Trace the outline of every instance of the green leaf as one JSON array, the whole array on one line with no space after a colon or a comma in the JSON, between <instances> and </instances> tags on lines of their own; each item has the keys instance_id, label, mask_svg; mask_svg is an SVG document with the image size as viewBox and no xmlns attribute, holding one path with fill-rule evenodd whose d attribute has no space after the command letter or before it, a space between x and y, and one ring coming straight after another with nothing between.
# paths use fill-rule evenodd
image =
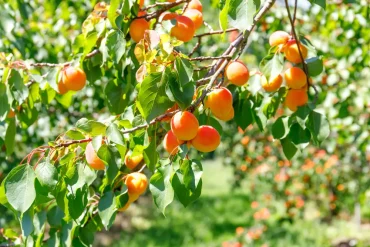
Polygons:
<instances>
[{"instance_id":1,"label":"green leaf","mask_svg":"<svg viewBox=\"0 0 370 247\"><path fill-rule=\"evenodd\" d=\"M28 87L26 87L23 81L23 79L18 71L13 69L11 72L10 76L8 78L8 84L10 88L12 94L14 98L15 99L16 99L19 104L22 104L24 102L25 102L29 95L29 91Z\"/></svg>"},{"instance_id":2,"label":"green leaf","mask_svg":"<svg viewBox=\"0 0 370 247\"><path fill-rule=\"evenodd\" d=\"M323 60L318 57L312 57L305 60L306 62L307 63L309 76L313 77L317 76L321 74L324 68L323 65Z\"/></svg>"},{"instance_id":3,"label":"green leaf","mask_svg":"<svg viewBox=\"0 0 370 247\"><path fill-rule=\"evenodd\" d=\"M109 183L111 183L117 175L121 166L121 158L120 154L116 148L112 146L102 145L99 149L98 153L97 153L99 158L103 160L108 166L107 171L107 176Z\"/></svg>"},{"instance_id":4,"label":"green leaf","mask_svg":"<svg viewBox=\"0 0 370 247\"><path fill-rule=\"evenodd\" d=\"M109 125L106 131L106 134L109 141L114 143L117 144L124 146L125 144L124 138L123 135L118 128L118 126L114 123L113 123Z\"/></svg>"},{"instance_id":5,"label":"green leaf","mask_svg":"<svg viewBox=\"0 0 370 247\"><path fill-rule=\"evenodd\" d=\"M85 119L87 118L83 118L79 120L78 120L76 124L76 128L86 134L88 134L91 136L105 135L106 130L107 126L102 123L96 121Z\"/></svg>"},{"instance_id":6,"label":"green leaf","mask_svg":"<svg viewBox=\"0 0 370 247\"><path fill-rule=\"evenodd\" d=\"M192 160L192 161L186 159L183 160L179 170L173 175L172 180L172 185L176 196L182 204L186 207L191 203L198 199L201 193L202 186L202 182L201 178L202 174L202 168L201 164L197 161Z\"/></svg>"},{"instance_id":7,"label":"green leaf","mask_svg":"<svg viewBox=\"0 0 370 247\"><path fill-rule=\"evenodd\" d=\"M149 169L153 172L155 169L155 167L159 159L159 155L156 149L157 149L157 136L155 133L155 135L151 137L151 141L149 145L145 150L144 148L144 158L145 162Z\"/></svg>"},{"instance_id":8,"label":"green leaf","mask_svg":"<svg viewBox=\"0 0 370 247\"><path fill-rule=\"evenodd\" d=\"M253 113L253 108L252 110L253 104L253 103L251 100L247 99L243 99L239 100L235 108L234 109L235 113L234 114L234 118L239 127L243 129L243 130L247 128L248 126L254 122Z\"/></svg>"},{"instance_id":9,"label":"green leaf","mask_svg":"<svg viewBox=\"0 0 370 247\"><path fill-rule=\"evenodd\" d=\"M254 15L259 8L260 4L260 0L247 0L249 1L241 0L229 0L231 1L226 1L224 8L227 7L227 19L230 26L237 28L241 31L244 32L249 26L253 24L253 21ZM224 23L225 16L224 18L225 13L222 13L222 20Z\"/></svg>"},{"instance_id":10,"label":"green leaf","mask_svg":"<svg viewBox=\"0 0 370 247\"><path fill-rule=\"evenodd\" d=\"M31 108L29 104L23 104L23 105L20 111L19 118L23 124L25 124L27 127L31 125L37 120L38 116L38 110L34 107Z\"/></svg>"},{"instance_id":11,"label":"green leaf","mask_svg":"<svg viewBox=\"0 0 370 247\"><path fill-rule=\"evenodd\" d=\"M11 206L16 210L22 213L26 212L30 207L34 201L36 197L36 193L34 185L35 175L34 171L30 165L20 165L10 171L10 172L6 178L5 185L5 190L7 199Z\"/></svg>"},{"instance_id":12,"label":"green leaf","mask_svg":"<svg viewBox=\"0 0 370 247\"><path fill-rule=\"evenodd\" d=\"M106 230L110 228L114 221L116 213L115 200L115 199L114 195L112 191L108 191L103 194L103 195L100 200L98 206L98 212L101 218L103 224Z\"/></svg>"},{"instance_id":13,"label":"green leaf","mask_svg":"<svg viewBox=\"0 0 370 247\"><path fill-rule=\"evenodd\" d=\"M281 87L283 88L280 88L278 94L275 94L273 97L267 96L267 99L268 103L263 103L263 112L267 119L269 119L275 116L276 112L278 109L280 105L282 99L286 92L286 88L285 87Z\"/></svg>"},{"instance_id":14,"label":"green leaf","mask_svg":"<svg viewBox=\"0 0 370 247\"><path fill-rule=\"evenodd\" d=\"M191 63L186 59L181 57L177 57L175 61L175 69L178 75L180 86L181 84L181 87L185 86L185 84L190 83L188 82L192 81L193 71L193 67Z\"/></svg>"},{"instance_id":15,"label":"green leaf","mask_svg":"<svg viewBox=\"0 0 370 247\"><path fill-rule=\"evenodd\" d=\"M68 247L72 246L72 242L74 237L74 233L76 229L77 225L74 221L71 221L67 223L65 222L63 222L60 236L61 246L64 247Z\"/></svg>"},{"instance_id":16,"label":"green leaf","mask_svg":"<svg viewBox=\"0 0 370 247\"><path fill-rule=\"evenodd\" d=\"M225 4L223 8L220 12L219 17L220 26L222 30L226 30L228 27L228 13L230 4L230 0L226 0Z\"/></svg>"},{"instance_id":17,"label":"green leaf","mask_svg":"<svg viewBox=\"0 0 370 247\"><path fill-rule=\"evenodd\" d=\"M126 81L121 79L110 79L107 84L104 90L104 92L106 99L107 105L109 109L110 112L117 115L123 113L127 106L130 98L128 94L127 95L128 89L127 91L128 86Z\"/></svg>"},{"instance_id":18,"label":"green leaf","mask_svg":"<svg viewBox=\"0 0 370 247\"><path fill-rule=\"evenodd\" d=\"M116 208L119 209L124 207L129 201L129 196L127 190L127 188L126 188L123 193L116 193L116 198L115 196L116 202Z\"/></svg>"},{"instance_id":19,"label":"green leaf","mask_svg":"<svg viewBox=\"0 0 370 247\"><path fill-rule=\"evenodd\" d=\"M118 8L121 1L119 0L111 0L110 2L110 6L108 12L108 19L111 24L113 28L117 29L118 28L115 19L116 21L117 16L118 16L116 12Z\"/></svg>"},{"instance_id":20,"label":"green leaf","mask_svg":"<svg viewBox=\"0 0 370 247\"><path fill-rule=\"evenodd\" d=\"M68 202L69 212L72 218L76 220L79 218L86 208L88 201L88 187L87 185L83 186L83 187L71 192L71 193L67 195Z\"/></svg>"},{"instance_id":21,"label":"green leaf","mask_svg":"<svg viewBox=\"0 0 370 247\"><path fill-rule=\"evenodd\" d=\"M62 209L56 205L53 207L51 207L47 213L47 220L49 224L53 227L57 227L61 226L62 221L64 217L64 213Z\"/></svg>"},{"instance_id":22,"label":"green leaf","mask_svg":"<svg viewBox=\"0 0 370 247\"><path fill-rule=\"evenodd\" d=\"M106 42L106 45L108 49L108 53L111 58L114 62L117 65L120 61L125 52L126 42L124 36L121 31L111 30L108 34Z\"/></svg>"},{"instance_id":23,"label":"green leaf","mask_svg":"<svg viewBox=\"0 0 370 247\"><path fill-rule=\"evenodd\" d=\"M6 118L8 113L10 109L10 105L8 101L8 97L6 92L7 90L6 86L4 83L0 83L0 121L2 121Z\"/></svg>"},{"instance_id":24,"label":"green leaf","mask_svg":"<svg viewBox=\"0 0 370 247\"><path fill-rule=\"evenodd\" d=\"M5 138L5 142L6 152L7 156L8 156L14 152L15 141L16 131L16 122L15 118L11 118L13 119L10 119L6 130Z\"/></svg>"},{"instance_id":25,"label":"green leaf","mask_svg":"<svg viewBox=\"0 0 370 247\"><path fill-rule=\"evenodd\" d=\"M58 174L57 170L54 165L52 165L47 159L46 161L38 164L35 171L36 176L41 185L49 189L49 190L53 190L58 182Z\"/></svg>"},{"instance_id":26,"label":"green leaf","mask_svg":"<svg viewBox=\"0 0 370 247\"><path fill-rule=\"evenodd\" d=\"M153 197L155 204L160 211L165 215L165 210L168 205L173 201L174 197L174 191L171 184L171 178L173 170L171 165L167 164L157 169L156 173L151 177L150 182L150 190L153 196Z\"/></svg>"},{"instance_id":27,"label":"green leaf","mask_svg":"<svg viewBox=\"0 0 370 247\"><path fill-rule=\"evenodd\" d=\"M174 104L169 100L166 94L166 86L168 82L168 73L166 69L164 72L156 73L151 74L147 76L141 84L141 88L140 88L137 100L137 105L140 112L143 117L148 121L149 121L162 114L169 108Z\"/></svg>"},{"instance_id":28,"label":"green leaf","mask_svg":"<svg viewBox=\"0 0 370 247\"><path fill-rule=\"evenodd\" d=\"M311 3L316 4L323 8L325 11L326 9L326 0L309 0Z\"/></svg>"},{"instance_id":29,"label":"green leaf","mask_svg":"<svg viewBox=\"0 0 370 247\"><path fill-rule=\"evenodd\" d=\"M168 82L168 86L171 92L171 96L170 94L169 97L173 98L179 106L183 110L187 108L191 103L193 99L193 94L194 96L196 86L194 82L192 81L187 83L183 85L179 84L179 82L176 78L172 77L171 77Z\"/></svg>"},{"instance_id":30,"label":"green leaf","mask_svg":"<svg viewBox=\"0 0 370 247\"><path fill-rule=\"evenodd\" d=\"M294 123L290 128L289 134L289 138L290 138L293 144L298 145L302 148L304 148L308 145L311 138L311 136L310 132L307 128L305 129L302 128L298 123Z\"/></svg>"},{"instance_id":31,"label":"green leaf","mask_svg":"<svg viewBox=\"0 0 370 247\"><path fill-rule=\"evenodd\" d=\"M287 159L290 160L293 158L297 151L298 150L296 146L294 145L289 137L287 137L285 138L280 140L283 148L283 151Z\"/></svg>"},{"instance_id":32,"label":"green leaf","mask_svg":"<svg viewBox=\"0 0 370 247\"><path fill-rule=\"evenodd\" d=\"M20 220L22 232L22 234L25 238L26 237L30 236L34 230L33 219L33 210L29 209L31 210L28 210L24 213L21 216Z\"/></svg>"},{"instance_id":33,"label":"green leaf","mask_svg":"<svg viewBox=\"0 0 370 247\"><path fill-rule=\"evenodd\" d=\"M264 57L260 63L260 69L264 76L266 76L267 80L269 81L275 78L283 71L284 65L284 57L282 53L278 53L274 52L273 48L271 49L270 50L270 54L269 54L265 57Z\"/></svg>"},{"instance_id":34,"label":"green leaf","mask_svg":"<svg viewBox=\"0 0 370 247\"><path fill-rule=\"evenodd\" d=\"M289 128L288 124L289 120L289 117L285 116L282 116L277 119L272 126L272 134L275 140L276 139L281 139L285 138L288 134L289 132Z\"/></svg>"},{"instance_id":35,"label":"green leaf","mask_svg":"<svg viewBox=\"0 0 370 247\"><path fill-rule=\"evenodd\" d=\"M310 131L315 145L318 145L328 137L330 133L330 126L328 121L326 117L318 112L312 111L309 115L308 120L307 118L306 125L307 127Z\"/></svg>"}]
</instances>

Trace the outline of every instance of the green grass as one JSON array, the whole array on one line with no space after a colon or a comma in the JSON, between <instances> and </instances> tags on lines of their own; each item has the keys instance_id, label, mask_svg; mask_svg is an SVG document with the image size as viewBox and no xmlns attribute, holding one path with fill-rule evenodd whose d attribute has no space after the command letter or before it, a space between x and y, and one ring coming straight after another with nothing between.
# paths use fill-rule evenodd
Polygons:
<instances>
[{"instance_id":1,"label":"green grass","mask_svg":"<svg viewBox=\"0 0 370 247\"><path fill-rule=\"evenodd\" d=\"M233 171L222 166L221 161L204 161L204 182L203 193L199 200L186 208L175 202L166 209L166 218L158 211L148 198L140 198L139 203L132 206L127 213L130 217L125 216L118 221L124 225L125 221L130 222L129 227L119 228L115 227L117 241L112 241L108 246L153 247L170 247L177 246L205 247L221 246L224 241L235 240L235 229L240 226L248 228L257 225L253 218L253 211L249 206L254 197L244 188L235 193L230 193L230 188ZM276 246L297 247L303 246L305 247L330 246L331 240L346 236L356 236L352 226L348 223L336 223L335 227L322 224L316 221L310 221L298 220L293 223L277 219L273 214L271 219L265 223L268 228L259 241L244 246L260 246L264 243L268 243L270 247ZM357 237L366 235L369 240L369 233L358 233ZM365 244L357 246L370 246Z\"/></svg>"}]
</instances>

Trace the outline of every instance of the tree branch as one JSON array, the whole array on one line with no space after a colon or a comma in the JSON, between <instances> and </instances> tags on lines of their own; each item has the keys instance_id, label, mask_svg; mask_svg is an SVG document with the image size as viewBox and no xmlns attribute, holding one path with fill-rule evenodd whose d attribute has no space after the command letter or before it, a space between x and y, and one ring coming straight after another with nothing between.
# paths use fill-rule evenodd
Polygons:
<instances>
[{"instance_id":1,"label":"tree branch","mask_svg":"<svg viewBox=\"0 0 370 247\"><path fill-rule=\"evenodd\" d=\"M221 30L212 31L205 33L196 35L193 37L200 37L212 35L219 34L223 34L225 32L239 31L238 30L237 28L229 28L231 29Z\"/></svg>"}]
</instances>

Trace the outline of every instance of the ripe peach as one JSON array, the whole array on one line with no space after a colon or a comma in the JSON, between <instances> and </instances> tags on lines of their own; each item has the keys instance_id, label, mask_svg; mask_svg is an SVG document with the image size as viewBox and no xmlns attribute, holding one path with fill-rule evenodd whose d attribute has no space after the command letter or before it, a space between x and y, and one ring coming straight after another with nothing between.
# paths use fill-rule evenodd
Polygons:
<instances>
[{"instance_id":1,"label":"ripe peach","mask_svg":"<svg viewBox=\"0 0 370 247\"><path fill-rule=\"evenodd\" d=\"M191 0L189 3L188 8L191 9L196 9L201 12L202 12L202 5L200 1L198 0Z\"/></svg>"},{"instance_id":2,"label":"ripe peach","mask_svg":"<svg viewBox=\"0 0 370 247\"><path fill-rule=\"evenodd\" d=\"M126 186L127 186L129 195L138 196L144 193L146 190L148 183L147 177L142 173L136 172L135 172L127 175L125 182Z\"/></svg>"},{"instance_id":3,"label":"ripe peach","mask_svg":"<svg viewBox=\"0 0 370 247\"><path fill-rule=\"evenodd\" d=\"M128 168L132 170L133 169L143 160L143 156L144 155L140 154L133 156L127 153L125 157L125 163Z\"/></svg>"},{"instance_id":4,"label":"ripe peach","mask_svg":"<svg viewBox=\"0 0 370 247\"><path fill-rule=\"evenodd\" d=\"M199 29L202 26L203 22L203 16L201 12L196 9L187 9L184 13L183 15L190 18L193 21L195 29Z\"/></svg>"},{"instance_id":5,"label":"ripe peach","mask_svg":"<svg viewBox=\"0 0 370 247\"><path fill-rule=\"evenodd\" d=\"M285 44L288 42L291 36L286 32L284 31L275 31L274 34L273 32L269 38L269 42L270 46L284 45Z\"/></svg>"},{"instance_id":6,"label":"ripe peach","mask_svg":"<svg viewBox=\"0 0 370 247\"><path fill-rule=\"evenodd\" d=\"M138 199L139 195L129 194L128 193L129 198L128 202L125 205L125 206L119 209L117 210L121 212L122 212L128 209L132 202L136 201Z\"/></svg>"},{"instance_id":7,"label":"ripe peach","mask_svg":"<svg viewBox=\"0 0 370 247\"><path fill-rule=\"evenodd\" d=\"M139 0L139 7L142 8L143 8L145 0Z\"/></svg>"},{"instance_id":8,"label":"ripe peach","mask_svg":"<svg viewBox=\"0 0 370 247\"><path fill-rule=\"evenodd\" d=\"M193 37L195 33L195 27L193 22L189 17L183 16L177 16L176 19L176 24L171 30L171 35L184 42L186 42L190 41Z\"/></svg>"},{"instance_id":9,"label":"ripe peach","mask_svg":"<svg viewBox=\"0 0 370 247\"><path fill-rule=\"evenodd\" d=\"M64 84L62 80L58 83L58 88L59 94L63 95L64 94L68 92L69 91Z\"/></svg>"},{"instance_id":10,"label":"ripe peach","mask_svg":"<svg viewBox=\"0 0 370 247\"><path fill-rule=\"evenodd\" d=\"M82 89L83 89L86 84L86 76L85 72L81 69L70 66L62 70L62 81L66 89L74 91L78 91Z\"/></svg>"},{"instance_id":11,"label":"ripe peach","mask_svg":"<svg viewBox=\"0 0 370 247\"><path fill-rule=\"evenodd\" d=\"M283 80L283 78L280 74L268 82L266 77L264 76L261 77L261 84L263 89L267 92L274 92L278 90L282 84Z\"/></svg>"},{"instance_id":12,"label":"ripe peach","mask_svg":"<svg viewBox=\"0 0 370 247\"><path fill-rule=\"evenodd\" d=\"M211 126L205 125L198 127L198 131L196 136L191 142L194 148L201 152L211 152L213 151L219 146L220 142L220 136L217 130Z\"/></svg>"},{"instance_id":13,"label":"ripe peach","mask_svg":"<svg viewBox=\"0 0 370 247\"><path fill-rule=\"evenodd\" d=\"M301 69L297 67L293 67L291 68L286 70L284 74L284 76L286 83L288 87L294 89L298 89L302 88L306 83L307 85L307 77L304 71Z\"/></svg>"},{"instance_id":14,"label":"ripe peach","mask_svg":"<svg viewBox=\"0 0 370 247\"><path fill-rule=\"evenodd\" d=\"M15 116L16 115L14 110L12 109L10 109L7 115L7 118L14 118Z\"/></svg>"},{"instance_id":15,"label":"ripe peach","mask_svg":"<svg viewBox=\"0 0 370 247\"><path fill-rule=\"evenodd\" d=\"M170 129L165 136L163 141L163 145L166 151L171 155L173 155L177 153L178 151L178 146L182 144L183 142L184 141L179 141L173 133L172 129L171 131Z\"/></svg>"},{"instance_id":16,"label":"ripe peach","mask_svg":"<svg viewBox=\"0 0 370 247\"><path fill-rule=\"evenodd\" d=\"M172 129L174 135L180 140L187 141L193 139L197 134L199 126L199 123L196 117L191 113L187 111L183 111L185 112L179 112L174 115L171 120L171 131Z\"/></svg>"},{"instance_id":17,"label":"ripe peach","mask_svg":"<svg viewBox=\"0 0 370 247\"><path fill-rule=\"evenodd\" d=\"M103 161L98 157L91 142L86 146L85 154L86 160L90 167L96 170L103 170L105 169L105 165Z\"/></svg>"},{"instance_id":18,"label":"ripe peach","mask_svg":"<svg viewBox=\"0 0 370 247\"><path fill-rule=\"evenodd\" d=\"M308 100L308 96L306 91L303 89L292 89L290 90L289 90L286 96L284 104L287 107L292 111L296 111L298 107L298 106L302 106L306 104Z\"/></svg>"},{"instance_id":19,"label":"ripe peach","mask_svg":"<svg viewBox=\"0 0 370 247\"><path fill-rule=\"evenodd\" d=\"M236 30L232 31L229 33L229 42L231 43L236 40L236 39L239 35L239 32Z\"/></svg>"},{"instance_id":20,"label":"ripe peach","mask_svg":"<svg viewBox=\"0 0 370 247\"><path fill-rule=\"evenodd\" d=\"M231 83L238 86L242 86L247 83L247 82L249 79L249 71L247 67L240 61L234 61L227 65L225 72L226 77L230 82Z\"/></svg>"},{"instance_id":21,"label":"ripe peach","mask_svg":"<svg viewBox=\"0 0 370 247\"><path fill-rule=\"evenodd\" d=\"M133 40L137 43L142 39L144 38L145 31L148 30L149 30L150 26L148 21L147 21L143 18L139 18L141 19L136 19L131 22L129 30L130 35ZM138 16L140 16L145 15L145 12L139 12Z\"/></svg>"},{"instance_id":22,"label":"ripe peach","mask_svg":"<svg viewBox=\"0 0 370 247\"><path fill-rule=\"evenodd\" d=\"M298 46L296 40L291 40L287 42L287 43L284 50L285 56L288 61L295 63L301 63L302 61L298 48ZM300 43L300 48L304 59L308 57L307 56L308 52L306 47L301 44Z\"/></svg>"},{"instance_id":23,"label":"ripe peach","mask_svg":"<svg viewBox=\"0 0 370 247\"><path fill-rule=\"evenodd\" d=\"M178 15L179 14L172 12L166 11L162 13L159 18L159 22L162 22L163 21L175 19Z\"/></svg>"},{"instance_id":24,"label":"ripe peach","mask_svg":"<svg viewBox=\"0 0 370 247\"><path fill-rule=\"evenodd\" d=\"M227 121L233 118L234 114L234 110L232 106L233 100L232 94L231 93L227 88L223 87L214 90L208 94L205 103L205 107L210 109L213 115L215 115L218 119L222 120Z\"/></svg>"}]
</instances>

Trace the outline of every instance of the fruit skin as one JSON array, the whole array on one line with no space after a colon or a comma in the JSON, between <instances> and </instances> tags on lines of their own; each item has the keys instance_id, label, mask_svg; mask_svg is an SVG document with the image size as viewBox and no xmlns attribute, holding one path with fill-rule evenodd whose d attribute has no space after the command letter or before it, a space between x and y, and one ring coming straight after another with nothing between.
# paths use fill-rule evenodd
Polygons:
<instances>
[{"instance_id":1,"label":"fruit skin","mask_svg":"<svg viewBox=\"0 0 370 247\"><path fill-rule=\"evenodd\" d=\"M68 92L69 91L64 84L62 80L58 83L58 90L59 94L63 95L64 94Z\"/></svg>"},{"instance_id":2,"label":"fruit skin","mask_svg":"<svg viewBox=\"0 0 370 247\"><path fill-rule=\"evenodd\" d=\"M201 2L198 0L193 0L189 2L188 9L196 9L201 12L202 12L203 9L202 6Z\"/></svg>"},{"instance_id":3,"label":"fruit skin","mask_svg":"<svg viewBox=\"0 0 370 247\"><path fill-rule=\"evenodd\" d=\"M126 186L127 186L129 195L134 196L139 196L145 192L148 184L148 180L146 176L143 173L135 172L127 175L125 182Z\"/></svg>"},{"instance_id":4,"label":"fruit skin","mask_svg":"<svg viewBox=\"0 0 370 247\"><path fill-rule=\"evenodd\" d=\"M249 71L247 67L240 61L233 61L227 66L225 71L225 75L230 82L231 83L238 86L242 86L248 82L249 78Z\"/></svg>"},{"instance_id":5,"label":"fruit skin","mask_svg":"<svg viewBox=\"0 0 370 247\"><path fill-rule=\"evenodd\" d=\"M149 30L150 26L148 21L147 21L143 18L139 18L141 19L136 19L131 22L129 32L132 39L133 40L137 43L142 39L144 38L145 31L148 30ZM140 17L140 12L139 15Z\"/></svg>"},{"instance_id":6,"label":"fruit skin","mask_svg":"<svg viewBox=\"0 0 370 247\"><path fill-rule=\"evenodd\" d=\"M16 115L14 110L10 109L7 115L7 118L14 118L15 116Z\"/></svg>"},{"instance_id":7,"label":"fruit skin","mask_svg":"<svg viewBox=\"0 0 370 247\"><path fill-rule=\"evenodd\" d=\"M129 155L131 154L126 154L125 159L125 164L128 168L132 170L133 169L143 160L143 156L144 155L140 154L133 156Z\"/></svg>"},{"instance_id":8,"label":"fruit skin","mask_svg":"<svg viewBox=\"0 0 370 247\"><path fill-rule=\"evenodd\" d=\"M179 141L173 133L172 129L171 131L170 129L166 134L163 140L163 145L166 151L171 155L173 155L177 153L178 151L178 146L182 144L183 142L184 141Z\"/></svg>"},{"instance_id":9,"label":"fruit skin","mask_svg":"<svg viewBox=\"0 0 370 247\"><path fill-rule=\"evenodd\" d=\"M171 35L184 42L186 42L190 41L193 37L195 33L195 27L193 22L189 17L183 16L178 16L174 19L176 19L176 24L171 30Z\"/></svg>"},{"instance_id":10,"label":"fruit skin","mask_svg":"<svg viewBox=\"0 0 370 247\"><path fill-rule=\"evenodd\" d=\"M261 77L261 85L263 89L267 92L274 92L278 90L282 84L283 80L283 78L280 74L268 82L266 77L264 76Z\"/></svg>"},{"instance_id":11,"label":"fruit skin","mask_svg":"<svg viewBox=\"0 0 370 247\"><path fill-rule=\"evenodd\" d=\"M85 154L86 160L90 167L96 170L103 170L105 169L105 165L103 161L98 157L96 152L95 151L91 142L89 143L88 143L86 147Z\"/></svg>"},{"instance_id":12,"label":"fruit skin","mask_svg":"<svg viewBox=\"0 0 370 247\"><path fill-rule=\"evenodd\" d=\"M118 209L118 211L122 212L128 209L132 202L136 201L138 199L139 195L128 194L129 198L128 202L126 203L124 207Z\"/></svg>"},{"instance_id":13,"label":"fruit skin","mask_svg":"<svg viewBox=\"0 0 370 247\"><path fill-rule=\"evenodd\" d=\"M283 45L287 43L291 37L287 32L283 31L275 31L275 32L271 34L269 38L269 42L270 46L275 46L283 44Z\"/></svg>"},{"instance_id":14,"label":"fruit skin","mask_svg":"<svg viewBox=\"0 0 370 247\"><path fill-rule=\"evenodd\" d=\"M288 41L284 49L284 53L287 60L294 63L301 63L302 61L302 60L299 53L298 46L296 40L292 40ZM308 52L306 47L300 44L301 52L304 59L308 57L307 56Z\"/></svg>"},{"instance_id":15,"label":"fruit skin","mask_svg":"<svg viewBox=\"0 0 370 247\"><path fill-rule=\"evenodd\" d=\"M291 68L286 70L284 74L284 76L286 83L288 87L294 89L298 89L302 88L306 83L307 85L307 77L304 71L301 69L297 67L293 67Z\"/></svg>"},{"instance_id":16,"label":"fruit skin","mask_svg":"<svg viewBox=\"0 0 370 247\"><path fill-rule=\"evenodd\" d=\"M213 115L217 117L219 119L224 121L228 121L234 117L234 110L232 106L233 101L233 97L231 93L227 88L223 87L216 89L209 93L205 101L205 107L210 109Z\"/></svg>"},{"instance_id":17,"label":"fruit skin","mask_svg":"<svg viewBox=\"0 0 370 247\"><path fill-rule=\"evenodd\" d=\"M221 138L217 130L211 126L207 125L203 125L198 128L198 131L196 136L191 142L194 148L201 152L211 152L213 151L219 146Z\"/></svg>"},{"instance_id":18,"label":"fruit skin","mask_svg":"<svg viewBox=\"0 0 370 247\"><path fill-rule=\"evenodd\" d=\"M139 6L141 9L144 5L144 1L146 0L139 0Z\"/></svg>"},{"instance_id":19,"label":"fruit skin","mask_svg":"<svg viewBox=\"0 0 370 247\"><path fill-rule=\"evenodd\" d=\"M195 9L187 9L184 13L183 15L190 18L193 21L195 29L199 29L202 26L203 22L203 16L201 12L199 10Z\"/></svg>"},{"instance_id":20,"label":"fruit skin","mask_svg":"<svg viewBox=\"0 0 370 247\"><path fill-rule=\"evenodd\" d=\"M85 72L81 69L70 66L70 67L65 68L62 72L62 82L67 90L78 91L84 88L86 84L86 76Z\"/></svg>"},{"instance_id":21,"label":"fruit skin","mask_svg":"<svg viewBox=\"0 0 370 247\"><path fill-rule=\"evenodd\" d=\"M231 43L236 40L236 39L239 35L239 32L235 30L235 31L230 32L229 34L229 38L228 39L230 43Z\"/></svg>"},{"instance_id":22,"label":"fruit skin","mask_svg":"<svg viewBox=\"0 0 370 247\"><path fill-rule=\"evenodd\" d=\"M197 134L199 126L199 123L196 117L191 113L187 111L183 111L185 112L179 112L174 115L171 120L171 129L173 133L179 140L183 141L187 141L193 139Z\"/></svg>"},{"instance_id":23,"label":"fruit skin","mask_svg":"<svg viewBox=\"0 0 370 247\"><path fill-rule=\"evenodd\" d=\"M296 111L297 110L298 106L302 106L306 104L308 100L308 96L306 91L303 89L292 89L290 90L289 90L286 96L284 104L287 107L292 111Z\"/></svg>"}]
</instances>

